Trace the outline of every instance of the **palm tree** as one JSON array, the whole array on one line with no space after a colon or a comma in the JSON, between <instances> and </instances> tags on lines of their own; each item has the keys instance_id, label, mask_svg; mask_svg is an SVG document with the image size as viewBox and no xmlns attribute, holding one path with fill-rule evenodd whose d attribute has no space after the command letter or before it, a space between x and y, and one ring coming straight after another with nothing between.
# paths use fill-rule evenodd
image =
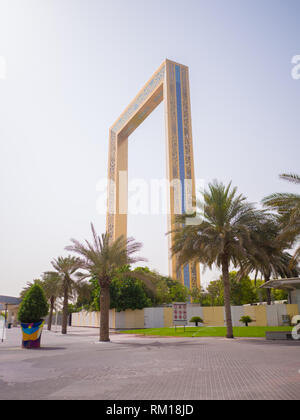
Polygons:
<instances>
[{"instance_id":1,"label":"palm tree","mask_svg":"<svg viewBox=\"0 0 300 420\"><path fill-rule=\"evenodd\" d=\"M110 285L113 278L118 274L125 278L129 275L141 279L146 283L148 287L154 288L150 280L151 275L146 273L132 271L128 272L123 271L120 274L120 268L144 260L134 255L143 247L140 243L135 242L133 238L125 238L124 235L113 241L107 233L98 236L94 228L93 224L91 224L93 238L93 242L86 241L83 244L74 239L70 241L74 244L65 248L68 250L77 253L81 258L81 267L87 273L81 273L81 278L96 278L100 286L100 341L105 342L110 341L109 336L109 320L110 298Z\"/></svg>"},{"instance_id":2,"label":"palm tree","mask_svg":"<svg viewBox=\"0 0 300 420\"><path fill-rule=\"evenodd\" d=\"M74 297L76 300L76 309L83 309L91 306L92 300L92 295L93 287L91 283L86 282L84 283L80 282L76 284L76 288L74 290ZM77 277L81 277L79 273L78 273Z\"/></svg>"},{"instance_id":3,"label":"palm tree","mask_svg":"<svg viewBox=\"0 0 300 420\"><path fill-rule=\"evenodd\" d=\"M233 334L230 299L230 289L229 268L231 263L235 266L240 266L248 254L255 251L251 239L251 232L258 222L262 217L262 212L257 211L252 204L246 202L246 198L241 195L237 195L237 188L231 188L231 182L227 187L215 180L203 194L204 204L202 215L202 222L194 226L188 226L180 225L173 231L174 237L174 245L172 249L173 255L178 255L178 265L183 266L190 261L195 262L199 262L210 268L214 265L222 269L222 278L224 286L224 297L227 333L227 338L233 338ZM184 222L185 216L183 219L179 218L178 221Z\"/></svg>"},{"instance_id":4,"label":"palm tree","mask_svg":"<svg viewBox=\"0 0 300 420\"><path fill-rule=\"evenodd\" d=\"M266 213L264 219L252 230L251 234L252 240L255 245L255 252L249 254L239 275L247 275L252 271L256 272L255 280L257 278L257 274L260 273L263 277L266 283L271 279L271 276L285 278L293 276L298 274L298 269L290 269L290 263L293 257L284 249L288 249L288 243L281 235L281 229L278 217L267 214ZM268 305L271 305L271 290L267 288L267 301Z\"/></svg>"},{"instance_id":5,"label":"palm tree","mask_svg":"<svg viewBox=\"0 0 300 420\"><path fill-rule=\"evenodd\" d=\"M275 193L263 199L263 204L268 208L277 210L281 217L282 231L282 238L291 242L291 246L296 243L300 236L300 194L284 193ZM279 177L284 180L291 182L291 183L300 184L300 176L295 174L284 174ZM300 256L300 245L296 250L292 263L293 262L294 267Z\"/></svg>"},{"instance_id":6,"label":"palm tree","mask_svg":"<svg viewBox=\"0 0 300 420\"><path fill-rule=\"evenodd\" d=\"M45 294L50 304L50 309L48 321L48 330L51 331L53 315L56 300L62 295L63 287L63 276L56 271L54 272L48 272L44 273L42 282L42 286L45 292Z\"/></svg>"},{"instance_id":7,"label":"palm tree","mask_svg":"<svg viewBox=\"0 0 300 420\"><path fill-rule=\"evenodd\" d=\"M65 258L59 257L51 262L54 268L58 274L62 276L63 301L62 327L62 334L67 334L68 314L68 306L69 298L72 294L73 289L76 285L76 280L72 279L72 275L81 267L81 259L70 256ZM78 278L77 281L81 281Z\"/></svg>"}]
</instances>

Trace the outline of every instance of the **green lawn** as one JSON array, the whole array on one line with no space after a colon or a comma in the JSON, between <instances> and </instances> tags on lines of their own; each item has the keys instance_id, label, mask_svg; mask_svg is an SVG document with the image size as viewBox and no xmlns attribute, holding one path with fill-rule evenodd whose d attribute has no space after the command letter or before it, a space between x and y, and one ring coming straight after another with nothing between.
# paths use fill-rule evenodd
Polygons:
<instances>
[{"instance_id":1,"label":"green lawn","mask_svg":"<svg viewBox=\"0 0 300 420\"><path fill-rule=\"evenodd\" d=\"M135 334L147 336L163 336L186 337L226 337L226 327L186 327L185 333L183 327L177 327L176 331L175 333L175 328L167 328L149 329L133 330L123 331L120 333L129 334ZM266 331L292 331L292 327L233 327L235 337L265 337Z\"/></svg>"}]
</instances>

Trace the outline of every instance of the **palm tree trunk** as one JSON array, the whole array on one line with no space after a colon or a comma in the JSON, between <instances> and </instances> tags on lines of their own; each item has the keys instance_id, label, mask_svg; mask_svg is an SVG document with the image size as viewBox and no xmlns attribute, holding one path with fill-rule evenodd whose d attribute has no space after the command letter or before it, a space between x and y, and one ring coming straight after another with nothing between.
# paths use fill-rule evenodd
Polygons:
<instances>
[{"instance_id":1,"label":"palm tree trunk","mask_svg":"<svg viewBox=\"0 0 300 420\"><path fill-rule=\"evenodd\" d=\"M68 286L69 285L65 284L64 291L64 300L63 305L62 324L62 334L67 334L68 315L68 299L69 295L68 290Z\"/></svg>"},{"instance_id":2,"label":"palm tree trunk","mask_svg":"<svg viewBox=\"0 0 300 420\"><path fill-rule=\"evenodd\" d=\"M223 276L224 294L225 315L226 319L227 333L226 337L230 339L234 338L233 333L232 321L231 312L230 286L229 273L229 263L228 258L225 254L222 259L222 272Z\"/></svg>"},{"instance_id":3,"label":"palm tree trunk","mask_svg":"<svg viewBox=\"0 0 300 420\"><path fill-rule=\"evenodd\" d=\"M106 286L100 288L100 341L103 342L108 342L110 341L109 334L109 321L110 299L110 290L109 285L104 285Z\"/></svg>"},{"instance_id":4,"label":"palm tree trunk","mask_svg":"<svg viewBox=\"0 0 300 420\"><path fill-rule=\"evenodd\" d=\"M50 299L50 310L48 322L48 330L51 331L53 315L55 299L53 295Z\"/></svg>"},{"instance_id":5,"label":"palm tree trunk","mask_svg":"<svg viewBox=\"0 0 300 420\"><path fill-rule=\"evenodd\" d=\"M271 295L271 289L267 288L266 290L267 298L267 305L270 306L272 302ZM266 275L265 276L265 283L266 283L270 280L270 276Z\"/></svg>"}]
</instances>

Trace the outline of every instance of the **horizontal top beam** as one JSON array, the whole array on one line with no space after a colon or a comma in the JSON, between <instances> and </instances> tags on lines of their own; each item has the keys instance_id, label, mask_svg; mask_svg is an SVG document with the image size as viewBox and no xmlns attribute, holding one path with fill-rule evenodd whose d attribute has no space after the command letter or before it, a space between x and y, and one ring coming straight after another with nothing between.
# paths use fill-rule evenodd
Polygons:
<instances>
[{"instance_id":1,"label":"horizontal top beam","mask_svg":"<svg viewBox=\"0 0 300 420\"><path fill-rule=\"evenodd\" d=\"M186 68L187 66L174 62L170 60L166 59L148 81L126 108L121 115L110 128L115 134L119 134L123 130L126 125L130 124L131 120L136 117L136 114L140 113L142 108L145 107L146 103L152 98L153 105L152 109L148 108L148 115L143 115L140 119L140 123L153 111L155 107L159 105L163 99L160 91L160 87L162 86L165 79L167 64L170 63ZM129 135L133 131L132 127L129 131ZM127 133L123 135L126 137Z\"/></svg>"}]
</instances>

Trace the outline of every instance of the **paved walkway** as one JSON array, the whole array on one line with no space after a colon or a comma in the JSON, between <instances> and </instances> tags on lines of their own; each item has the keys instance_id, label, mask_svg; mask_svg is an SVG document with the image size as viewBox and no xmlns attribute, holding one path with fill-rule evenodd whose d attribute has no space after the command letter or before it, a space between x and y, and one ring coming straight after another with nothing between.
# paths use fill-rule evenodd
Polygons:
<instances>
[{"instance_id":1,"label":"paved walkway","mask_svg":"<svg viewBox=\"0 0 300 420\"><path fill-rule=\"evenodd\" d=\"M98 343L98 330L91 329L71 328L68 336L46 331L43 332L42 341L43 348L39 350L25 350L20 347L21 329L15 328L7 332L7 340L0 344L0 399L90 399L113 400L165 400L260 399L279 399L300 400L300 342L267 342L263 339L240 339L230 340L219 338L146 338L117 334L112 334L110 343Z\"/></svg>"}]
</instances>

